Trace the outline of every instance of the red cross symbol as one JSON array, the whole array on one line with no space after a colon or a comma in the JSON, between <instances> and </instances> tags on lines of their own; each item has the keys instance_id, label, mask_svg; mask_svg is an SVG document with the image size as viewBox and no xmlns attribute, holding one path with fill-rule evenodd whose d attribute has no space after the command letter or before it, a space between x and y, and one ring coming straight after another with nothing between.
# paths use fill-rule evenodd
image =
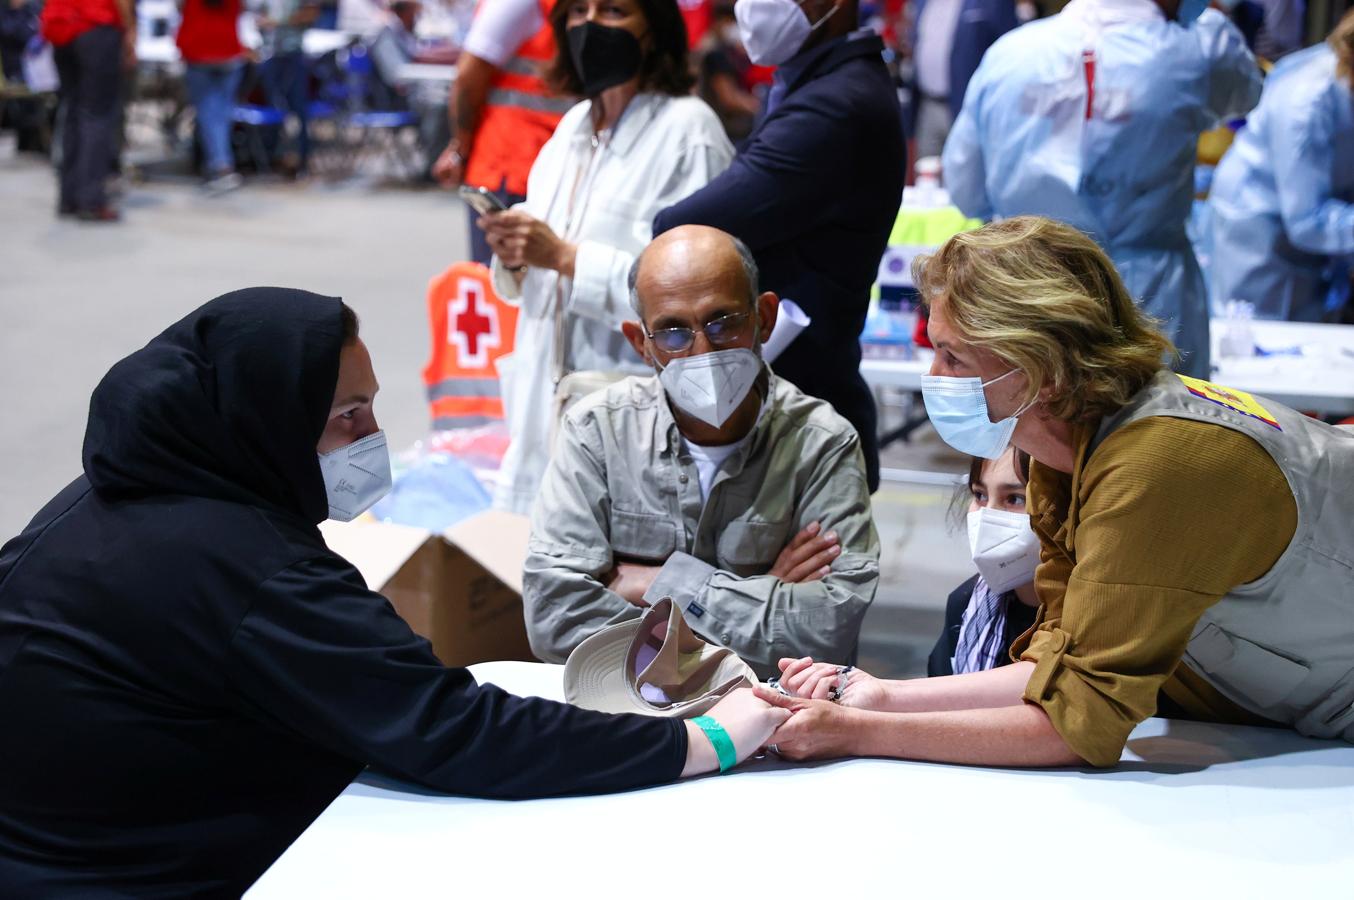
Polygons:
<instances>
[{"instance_id":1,"label":"red cross symbol","mask_svg":"<svg viewBox=\"0 0 1354 900\"><path fill-rule=\"evenodd\" d=\"M488 350L502 345L497 310L492 304L483 303L482 286L474 279L463 279L458 284L457 296L448 304L448 341L456 346L459 364L466 368L488 368Z\"/></svg>"}]
</instances>

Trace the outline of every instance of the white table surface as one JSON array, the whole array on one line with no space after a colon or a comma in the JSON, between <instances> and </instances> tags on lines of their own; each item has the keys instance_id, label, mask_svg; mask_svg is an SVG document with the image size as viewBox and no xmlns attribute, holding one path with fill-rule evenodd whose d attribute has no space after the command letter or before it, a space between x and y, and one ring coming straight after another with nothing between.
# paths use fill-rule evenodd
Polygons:
<instances>
[{"instance_id":1,"label":"white table surface","mask_svg":"<svg viewBox=\"0 0 1354 900\"><path fill-rule=\"evenodd\" d=\"M1257 343L1266 350L1301 348L1301 355L1280 355L1243 358L1221 356L1218 345L1227 324L1221 318L1211 321L1213 382L1266 397L1295 409L1331 415L1354 415L1354 326L1280 322L1253 322L1252 326ZM932 351L920 349L916 360L863 359L859 370L872 387L887 386L920 391L920 377L930 369Z\"/></svg>"},{"instance_id":2,"label":"white table surface","mask_svg":"<svg viewBox=\"0 0 1354 900\"><path fill-rule=\"evenodd\" d=\"M868 759L797 765L767 758L736 771L618 795L531 801L490 801L438 795L370 773L357 779L246 894L250 898L498 897L753 898L928 898L985 896L1059 898L1293 898L1354 896L1354 745L1310 740L1288 731L1151 720L1136 729L1119 767L1110 771L989 769ZM561 698L560 666L504 662L471 666L477 678L516 692Z\"/></svg>"},{"instance_id":3,"label":"white table surface","mask_svg":"<svg viewBox=\"0 0 1354 900\"><path fill-rule=\"evenodd\" d=\"M397 80L404 83L423 82L448 83L455 81L457 69L455 64L442 64L409 62L400 66L396 73Z\"/></svg>"},{"instance_id":4,"label":"white table surface","mask_svg":"<svg viewBox=\"0 0 1354 900\"><path fill-rule=\"evenodd\" d=\"M165 66L180 63L181 55L173 35L150 36L138 35L136 46L136 50L138 62L144 64Z\"/></svg>"}]
</instances>

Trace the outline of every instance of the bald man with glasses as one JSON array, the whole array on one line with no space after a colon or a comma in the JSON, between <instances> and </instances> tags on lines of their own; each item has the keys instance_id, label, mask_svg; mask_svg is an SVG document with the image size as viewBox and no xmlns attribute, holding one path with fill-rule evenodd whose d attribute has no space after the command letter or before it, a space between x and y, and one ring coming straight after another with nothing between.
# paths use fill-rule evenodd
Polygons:
<instances>
[{"instance_id":1,"label":"bald man with glasses","mask_svg":"<svg viewBox=\"0 0 1354 900\"><path fill-rule=\"evenodd\" d=\"M738 653L763 676L774 674L783 656L854 660L860 625L877 587L879 546L872 520L863 458L857 431L825 402L809 397L773 374L760 357L761 344L774 325L779 301L774 293L758 291L757 268L747 247L724 232L702 226L682 226L659 237L636 259L629 276L635 319L622 326L627 339L656 372L651 376L628 378L582 400L564 416L535 509L524 583L526 619L533 649L541 659L560 662L585 638L608 625L632 618L663 598L672 598L697 633Z\"/></svg>"}]
</instances>

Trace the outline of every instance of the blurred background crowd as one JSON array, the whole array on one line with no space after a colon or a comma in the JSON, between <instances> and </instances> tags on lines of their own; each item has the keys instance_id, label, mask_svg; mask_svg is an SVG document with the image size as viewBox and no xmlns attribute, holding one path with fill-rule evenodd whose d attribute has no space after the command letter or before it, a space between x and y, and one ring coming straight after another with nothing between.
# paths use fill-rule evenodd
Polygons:
<instances>
[{"instance_id":1,"label":"blurred background crowd","mask_svg":"<svg viewBox=\"0 0 1354 900\"><path fill-rule=\"evenodd\" d=\"M137 176L192 169L212 192L237 188L246 174L349 177L368 156L380 157L366 171L413 181L432 180L432 166L451 138L446 109L461 67L489 79L506 72L543 21L539 4L507 0L154 0L44 0L10 0L0 10L0 127L14 134L19 152L50 155L59 166L65 132L91 128L113 178L129 165ZM895 80L913 149L910 160L938 157L986 48L1017 25L1057 13L1066 4L1055 0L863 0L858 21L883 37L885 62ZM731 0L680 0L699 95L714 109L732 142L747 138L765 109L775 67L753 64L740 39ZM1218 4L1265 66L1327 36L1344 6L1337 0L1226 0ZM98 122L67 130L59 98L97 110ZM477 32L476 13L502 6ZM1219 138L1208 139L1201 158L1218 155ZM110 220L117 210L106 205L93 211Z\"/></svg>"}]
</instances>

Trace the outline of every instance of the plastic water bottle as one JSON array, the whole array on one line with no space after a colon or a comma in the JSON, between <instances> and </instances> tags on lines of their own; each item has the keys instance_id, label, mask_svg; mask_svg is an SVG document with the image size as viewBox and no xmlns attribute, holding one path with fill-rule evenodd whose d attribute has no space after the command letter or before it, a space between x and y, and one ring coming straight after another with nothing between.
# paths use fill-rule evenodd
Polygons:
<instances>
[{"instance_id":1,"label":"plastic water bottle","mask_svg":"<svg viewBox=\"0 0 1354 900\"><path fill-rule=\"evenodd\" d=\"M915 195L918 205L922 208L933 208L943 205L948 200L944 196L941 180L941 160L938 156L919 158L914 165L914 179Z\"/></svg>"},{"instance_id":2,"label":"plastic water bottle","mask_svg":"<svg viewBox=\"0 0 1354 900\"><path fill-rule=\"evenodd\" d=\"M1224 303L1224 330L1219 343L1220 354L1224 357L1250 357L1256 354L1255 336L1252 324L1254 316L1254 304L1248 301L1232 299Z\"/></svg>"}]
</instances>

